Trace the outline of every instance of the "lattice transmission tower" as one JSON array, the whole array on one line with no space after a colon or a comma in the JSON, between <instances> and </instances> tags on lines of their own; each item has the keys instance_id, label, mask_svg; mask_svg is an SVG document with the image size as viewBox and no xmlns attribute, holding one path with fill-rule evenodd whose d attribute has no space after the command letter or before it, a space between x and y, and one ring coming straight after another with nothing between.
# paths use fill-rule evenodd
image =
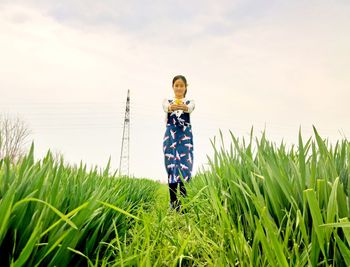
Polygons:
<instances>
[{"instance_id":1,"label":"lattice transmission tower","mask_svg":"<svg viewBox=\"0 0 350 267\"><path fill-rule=\"evenodd\" d=\"M124 123L122 141L121 151L119 169L119 175L122 176L129 176L129 156L130 132L130 90L128 89L127 95L126 106Z\"/></svg>"}]
</instances>

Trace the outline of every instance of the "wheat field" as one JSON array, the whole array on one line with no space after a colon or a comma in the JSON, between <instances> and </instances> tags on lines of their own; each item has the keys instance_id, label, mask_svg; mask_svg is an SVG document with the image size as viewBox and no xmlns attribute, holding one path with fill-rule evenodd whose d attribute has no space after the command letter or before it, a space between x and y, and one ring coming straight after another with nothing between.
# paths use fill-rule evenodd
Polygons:
<instances>
[{"instance_id":1,"label":"wheat field","mask_svg":"<svg viewBox=\"0 0 350 267\"><path fill-rule=\"evenodd\" d=\"M288 149L285 144L275 145L262 133L261 137L255 137L252 128L249 140L241 140L230 132L230 144L225 145L220 130L220 146L215 138L211 140L215 153L208 158L209 170L198 172L186 186L188 194L186 198L181 198L182 205L186 212L180 213L169 209L168 186L144 178L134 179L110 174L110 161L103 170L93 169L87 170L86 165L72 166L65 163L63 158L54 160L50 150L42 160L34 161L34 143L24 158L15 165L5 158L0 161L0 260L2 266L350 266L350 198L350 142L344 138L332 146L327 139L322 138L314 126L314 135L303 141L299 130L299 142Z\"/></svg>"}]
</instances>

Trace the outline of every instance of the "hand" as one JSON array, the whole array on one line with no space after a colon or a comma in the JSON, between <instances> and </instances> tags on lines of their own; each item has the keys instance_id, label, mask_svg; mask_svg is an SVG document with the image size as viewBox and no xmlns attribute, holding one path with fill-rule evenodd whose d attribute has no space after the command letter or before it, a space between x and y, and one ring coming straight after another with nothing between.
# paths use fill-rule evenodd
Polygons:
<instances>
[{"instance_id":1,"label":"hand","mask_svg":"<svg viewBox=\"0 0 350 267\"><path fill-rule=\"evenodd\" d=\"M170 112L172 112L178 109L178 105L176 104L170 104L168 109L169 109Z\"/></svg>"},{"instance_id":2,"label":"hand","mask_svg":"<svg viewBox=\"0 0 350 267\"><path fill-rule=\"evenodd\" d=\"M169 109L170 111L181 110L187 111L188 109L187 105L185 104L177 104L179 105L175 104L171 104L169 107Z\"/></svg>"},{"instance_id":3,"label":"hand","mask_svg":"<svg viewBox=\"0 0 350 267\"><path fill-rule=\"evenodd\" d=\"M184 111L188 111L188 106L187 105L182 103L182 104L177 105L178 109L180 109Z\"/></svg>"}]
</instances>

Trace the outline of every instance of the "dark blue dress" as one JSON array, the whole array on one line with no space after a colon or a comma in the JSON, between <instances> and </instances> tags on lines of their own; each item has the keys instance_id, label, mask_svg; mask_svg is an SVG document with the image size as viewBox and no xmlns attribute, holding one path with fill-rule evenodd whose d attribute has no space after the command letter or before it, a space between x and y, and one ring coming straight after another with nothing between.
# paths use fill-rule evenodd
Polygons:
<instances>
[{"instance_id":1,"label":"dark blue dress","mask_svg":"<svg viewBox=\"0 0 350 267\"><path fill-rule=\"evenodd\" d=\"M165 166L168 176L168 184L181 182L180 175L182 175L183 180L187 182L190 181L192 175L193 161L193 142L192 127L190 121L190 113L186 112L181 112L180 114L175 111L171 113L167 113L166 128L163 143L164 160ZM190 102L190 100L186 100L185 103L187 106ZM173 100L168 99L169 105Z\"/></svg>"}]
</instances>

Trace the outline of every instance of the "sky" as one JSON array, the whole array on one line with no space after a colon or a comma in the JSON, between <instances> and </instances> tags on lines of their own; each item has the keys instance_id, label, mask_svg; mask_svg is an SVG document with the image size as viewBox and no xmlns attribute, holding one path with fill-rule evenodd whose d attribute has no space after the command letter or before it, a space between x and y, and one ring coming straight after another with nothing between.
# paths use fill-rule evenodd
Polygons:
<instances>
[{"instance_id":1,"label":"sky","mask_svg":"<svg viewBox=\"0 0 350 267\"><path fill-rule=\"evenodd\" d=\"M223 132L225 147L230 145L230 131L238 138L248 138L252 126L258 138L264 129L269 140L291 144L296 143L300 126L304 139L313 136L312 124L322 136L333 142L350 136L349 110L350 88L350 1L269 1L248 0L216 1L109 1L76 0L64 1L0 0L0 112L21 118L31 132L28 140L35 142L35 158L40 159L50 150L63 155L66 162L104 168L110 156L112 169L119 168L127 90L130 89L130 176L167 181L162 148L165 126L162 99L173 96L171 80L177 74L185 75L188 82L187 97L195 100L196 108L191 114L194 148L193 175L209 167L207 160L213 156L212 139L219 139L219 130Z\"/></svg>"}]
</instances>

